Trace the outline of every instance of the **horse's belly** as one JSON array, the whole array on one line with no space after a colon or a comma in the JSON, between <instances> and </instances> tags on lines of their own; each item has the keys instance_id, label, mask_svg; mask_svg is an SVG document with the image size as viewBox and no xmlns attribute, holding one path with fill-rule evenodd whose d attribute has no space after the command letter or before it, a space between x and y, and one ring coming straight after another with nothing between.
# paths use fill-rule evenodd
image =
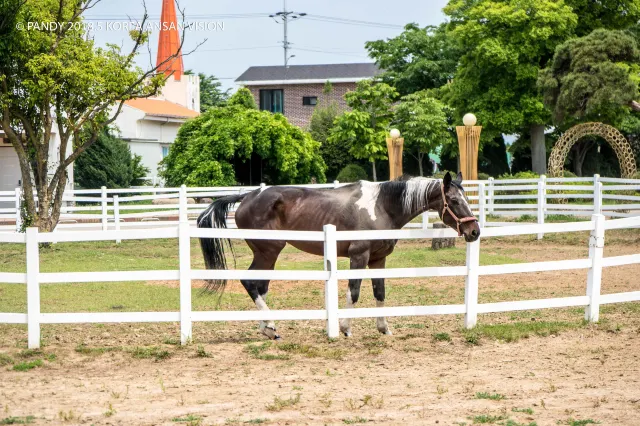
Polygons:
<instances>
[{"instance_id":1,"label":"horse's belly","mask_svg":"<svg viewBox=\"0 0 640 426\"><path fill-rule=\"evenodd\" d=\"M323 256L324 254L324 242L295 241L288 241L289 244L298 249L305 252L316 255Z\"/></svg>"}]
</instances>

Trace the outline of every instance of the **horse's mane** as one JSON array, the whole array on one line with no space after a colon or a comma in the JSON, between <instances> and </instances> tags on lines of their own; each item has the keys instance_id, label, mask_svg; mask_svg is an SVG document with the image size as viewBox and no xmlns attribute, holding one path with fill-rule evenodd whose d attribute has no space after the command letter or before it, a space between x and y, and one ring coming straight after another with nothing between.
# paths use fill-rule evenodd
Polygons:
<instances>
[{"instance_id":1,"label":"horse's mane","mask_svg":"<svg viewBox=\"0 0 640 426\"><path fill-rule=\"evenodd\" d=\"M429 203L428 199L430 194L442 181L438 179L419 177L414 177L407 175L403 175L394 180L382 183L380 187L379 197L385 202L396 203L402 199L403 211L409 213L421 209Z\"/></svg>"}]
</instances>

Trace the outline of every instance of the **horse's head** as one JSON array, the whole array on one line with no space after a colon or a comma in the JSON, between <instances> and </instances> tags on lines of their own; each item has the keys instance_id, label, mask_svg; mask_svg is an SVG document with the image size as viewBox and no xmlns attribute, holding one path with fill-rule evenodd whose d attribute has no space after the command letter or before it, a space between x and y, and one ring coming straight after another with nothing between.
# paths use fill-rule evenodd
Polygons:
<instances>
[{"instance_id":1,"label":"horse's head","mask_svg":"<svg viewBox=\"0 0 640 426\"><path fill-rule=\"evenodd\" d=\"M465 240L468 242L476 241L480 235L480 228L477 221L472 212L461 184L463 175L459 173L454 181L448 172L443 178L441 190L442 198L442 208L438 210L440 217L446 225L457 231L459 235L464 235Z\"/></svg>"}]
</instances>

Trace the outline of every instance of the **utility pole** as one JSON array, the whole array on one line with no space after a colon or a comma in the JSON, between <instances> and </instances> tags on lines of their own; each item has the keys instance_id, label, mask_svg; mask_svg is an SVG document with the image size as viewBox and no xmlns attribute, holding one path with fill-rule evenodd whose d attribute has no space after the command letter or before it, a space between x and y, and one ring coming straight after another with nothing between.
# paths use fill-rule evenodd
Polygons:
<instances>
[{"instance_id":1,"label":"utility pole","mask_svg":"<svg viewBox=\"0 0 640 426\"><path fill-rule=\"evenodd\" d=\"M288 41L288 22L298 19L307 15L303 12L301 13L292 11L288 11L286 5L286 0L283 0L283 10L274 14L268 15L271 17L277 22L283 24L284 32L283 44L284 54L284 66L288 68L288 61L296 55L289 56L290 43Z\"/></svg>"}]
</instances>

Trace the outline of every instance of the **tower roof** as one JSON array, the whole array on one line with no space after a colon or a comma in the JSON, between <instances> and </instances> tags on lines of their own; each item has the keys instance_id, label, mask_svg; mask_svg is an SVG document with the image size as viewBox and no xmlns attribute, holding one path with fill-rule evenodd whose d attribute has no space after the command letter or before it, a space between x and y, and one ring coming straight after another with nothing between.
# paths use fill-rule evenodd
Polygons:
<instances>
[{"instance_id":1,"label":"tower roof","mask_svg":"<svg viewBox=\"0 0 640 426\"><path fill-rule=\"evenodd\" d=\"M180 37L175 4L175 0L163 0L161 16L161 27L159 35L157 59L156 65L159 67L159 71L164 73L168 76L173 73L175 80L180 80L184 70L181 51L177 57L168 61L166 60L177 53L180 46ZM163 65L159 65L166 61Z\"/></svg>"}]
</instances>

